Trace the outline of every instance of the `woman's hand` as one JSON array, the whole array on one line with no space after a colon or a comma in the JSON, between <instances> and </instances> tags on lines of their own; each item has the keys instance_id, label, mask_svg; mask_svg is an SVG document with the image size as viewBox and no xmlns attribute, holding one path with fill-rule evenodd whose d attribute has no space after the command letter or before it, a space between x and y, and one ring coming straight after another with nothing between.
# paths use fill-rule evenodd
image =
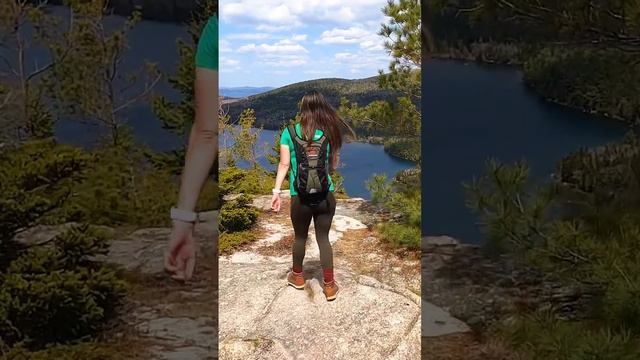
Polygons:
<instances>
[{"instance_id":1,"label":"woman's hand","mask_svg":"<svg viewBox=\"0 0 640 360\"><path fill-rule=\"evenodd\" d=\"M195 268L197 249L197 244L193 234L194 224L180 221L174 221L173 228L170 237L168 247L165 253L164 264L165 270L170 273L172 278L176 280L189 281L192 276Z\"/></svg>"},{"instance_id":2,"label":"woman's hand","mask_svg":"<svg viewBox=\"0 0 640 360\"><path fill-rule=\"evenodd\" d=\"M280 194L273 194L272 200L271 203L271 207L274 212L279 212L281 207L281 199Z\"/></svg>"}]
</instances>

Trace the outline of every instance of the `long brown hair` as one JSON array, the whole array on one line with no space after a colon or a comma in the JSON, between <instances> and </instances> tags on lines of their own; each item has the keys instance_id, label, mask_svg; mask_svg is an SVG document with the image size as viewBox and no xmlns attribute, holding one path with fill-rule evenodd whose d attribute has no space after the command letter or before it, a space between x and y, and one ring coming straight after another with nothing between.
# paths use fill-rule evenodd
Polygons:
<instances>
[{"instance_id":1,"label":"long brown hair","mask_svg":"<svg viewBox=\"0 0 640 360\"><path fill-rule=\"evenodd\" d=\"M338 153L342 146L345 133L355 138L355 134L351 127L341 118L333 107L326 100L322 94L317 91L311 91L303 96L300 106L301 110L301 128L303 137L309 141L312 141L315 134L316 129L322 130L329 140L330 148L330 170L334 172L337 167Z\"/></svg>"}]
</instances>

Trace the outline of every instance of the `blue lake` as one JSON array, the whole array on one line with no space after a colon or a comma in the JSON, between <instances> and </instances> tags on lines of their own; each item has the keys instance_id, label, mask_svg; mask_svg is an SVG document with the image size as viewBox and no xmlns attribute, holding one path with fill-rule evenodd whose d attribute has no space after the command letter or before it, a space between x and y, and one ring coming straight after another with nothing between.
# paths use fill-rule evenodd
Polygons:
<instances>
[{"instance_id":1,"label":"blue lake","mask_svg":"<svg viewBox=\"0 0 640 360\"><path fill-rule=\"evenodd\" d=\"M582 147L592 147L622 138L628 128L614 121L547 102L542 99L525 86L522 79L522 72L514 67L485 66L471 63L431 60L423 64L423 128L422 147L423 169L423 233L427 235L449 235L467 242L480 243L484 240L482 233L477 225L477 217L466 208L462 184L484 173L486 159L491 157L509 163L524 159L531 165L533 179L540 181L547 181L562 157Z\"/></svg>"}]
</instances>

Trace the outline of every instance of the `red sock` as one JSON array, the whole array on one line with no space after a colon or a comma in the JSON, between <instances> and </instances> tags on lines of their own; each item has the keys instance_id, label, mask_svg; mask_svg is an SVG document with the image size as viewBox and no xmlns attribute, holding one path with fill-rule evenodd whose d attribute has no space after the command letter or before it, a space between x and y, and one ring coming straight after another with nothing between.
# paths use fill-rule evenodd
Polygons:
<instances>
[{"instance_id":1,"label":"red sock","mask_svg":"<svg viewBox=\"0 0 640 360\"><path fill-rule=\"evenodd\" d=\"M300 266L293 265L292 271L297 274L301 274L303 272L303 268L304 267Z\"/></svg>"},{"instance_id":2,"label":"red sock","mask_svg":"<svg viewBox=\"0 0 640 360\"><path fill-rule=\"evenodd\" d=\"M324 281L325 283L329 283L333 282L334 278L333 273L333 268L328 268L330 269L324 269L323 272Z\"/></svg>"}]
</instances>

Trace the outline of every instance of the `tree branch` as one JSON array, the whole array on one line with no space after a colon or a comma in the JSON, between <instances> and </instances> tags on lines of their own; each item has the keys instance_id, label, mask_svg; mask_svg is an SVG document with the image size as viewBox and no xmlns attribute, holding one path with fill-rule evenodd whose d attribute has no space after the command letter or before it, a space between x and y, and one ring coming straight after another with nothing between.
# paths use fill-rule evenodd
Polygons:
<instances>
[{"instance_id":1,"label":"tree branch","mask_svg":"<svg viewBox=\"0 0 640 360\"><path fill-rule=\"evenodd\" d=\"M141 99L147 96L151 91L157 84L162 77L162 75L160 74L156 76L156 77L151 83L146 86L144 91L123 104L117 107L113 110L113 114L115 114L120 111L130 106Z\"/></svg>"},{"instance_id":2,"label":"tree branch","mask_svg":"<svg viewBox=\"0 0 640 360\"><path fill-rule=\"evenodd\" d=\"M1 109L8 105L8 104L12 97L12 91L9 91L6 95L4 99L0 105L0 109Z\"/></svg>"}]
</instances>

